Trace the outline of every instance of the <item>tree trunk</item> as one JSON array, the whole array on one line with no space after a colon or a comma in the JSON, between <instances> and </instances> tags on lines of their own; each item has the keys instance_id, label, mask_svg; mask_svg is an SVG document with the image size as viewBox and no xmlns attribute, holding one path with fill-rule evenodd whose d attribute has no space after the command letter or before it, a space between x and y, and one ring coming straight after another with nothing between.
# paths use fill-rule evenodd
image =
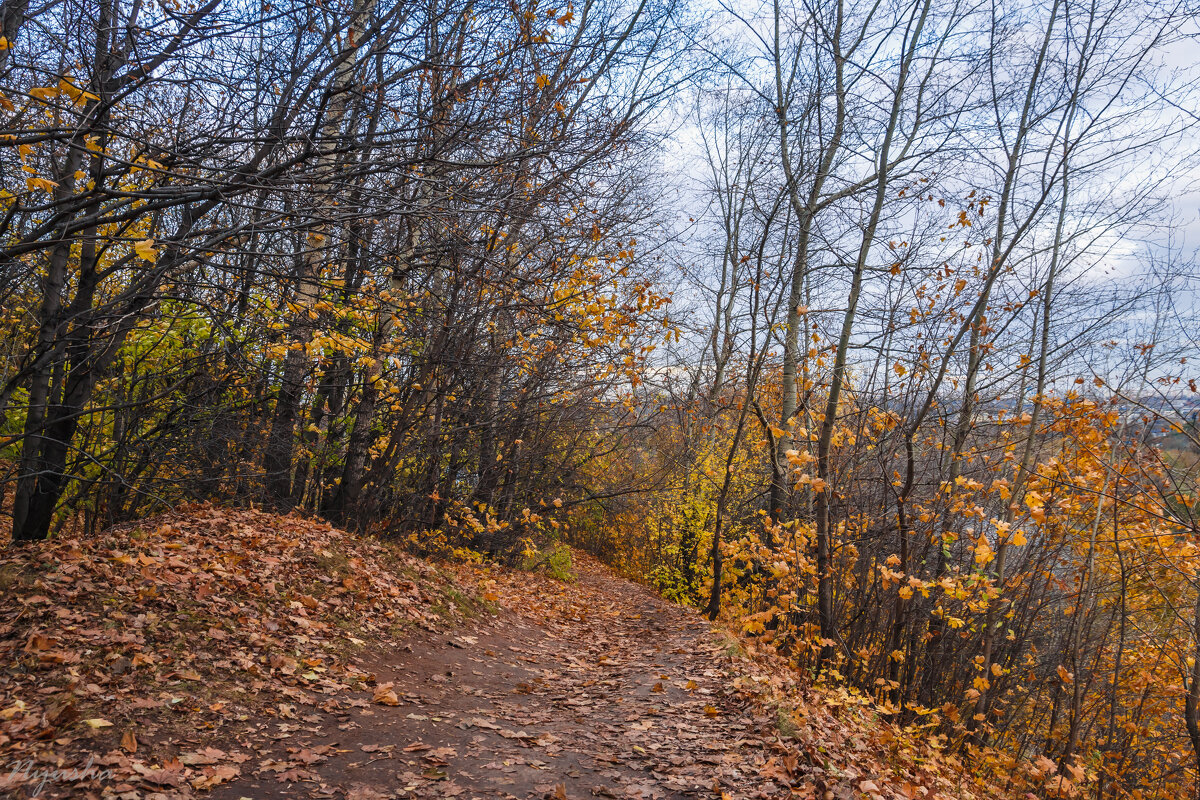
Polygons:
<instances>
[{"instance_id":1,"label":"tree trunk","mask_svg":"<svg viewBox=\"0 0 1200 800\"><path fill-rule=\"evenodd\" d=\"M345 36L340 38L341 46L340 59L330 86L328 109L321 129L322 149L316 163L317 220L306 238L305 251L298 267L295 303L302 315L308 315L319 294L320 267L326 257L327 237L331 227L329 217L335 210L334 184L341 159L339 149L357 69L362 36L374 6L374 0L356 0L351 13ZM280 508L290 507L294 500L292 489L292 466L296 424L309 365L306 347L312 338L312 327L306 318L293 325L289 347L285 355L280 387L263 458L266 488L269 498Z\"/></svg>"}]
</instances>

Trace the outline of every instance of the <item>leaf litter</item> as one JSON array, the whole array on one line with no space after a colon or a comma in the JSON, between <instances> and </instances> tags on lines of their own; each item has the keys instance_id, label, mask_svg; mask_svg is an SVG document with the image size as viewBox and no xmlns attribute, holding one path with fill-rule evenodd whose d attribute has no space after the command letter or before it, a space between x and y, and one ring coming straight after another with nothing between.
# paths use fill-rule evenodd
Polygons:
<instances>
[{"instance_id":1,"label":"leaf litter","mask_svg":"<svg viewBox=\"0 0 1200 800\"><path fill-rule=\"evenodd\" d=\"M592 798L905 798L983 796L936 747L876 718L868 705L835 690L806 686L780 659L745 642L736 649L703 618L614 575L593 559L576 554L574 583L491 566L429 564L390 547L301 517L198 506L87 539L63 537L33 548L8 550L0 562L5 592L0 605L0 762L23 765L0 777L0 788L19 796L55 797L240 800L244 798Z\"/></svg>"}]
</instances>

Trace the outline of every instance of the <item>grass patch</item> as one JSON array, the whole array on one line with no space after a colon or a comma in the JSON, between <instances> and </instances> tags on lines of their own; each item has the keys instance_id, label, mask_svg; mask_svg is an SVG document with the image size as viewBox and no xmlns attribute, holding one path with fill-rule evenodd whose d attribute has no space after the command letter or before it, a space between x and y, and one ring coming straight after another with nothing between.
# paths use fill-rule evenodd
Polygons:
<instances>
[{"instance_id":1,"label":"grass patch","mask_svg":"<svg viewBox=\"0 0 1200 800\"><path fill-rule=\"evenodd\" d=\"M724 650L726 656L732 659L744 660L748 658L747 654L740 641L723 629L716 629L715 633L718 639L718 643Z\"/></svg>"},{"instance_id":2,"label":"grass patch","mask_svg":"<svg viewBox=\"0 0 1200 800\"><path fill-rule=\"evenodd\" d=\"M531 546L524 551L520 565L521 570L532 572L542 572L554 579L564 583L572 583L578 578L572 571L572 555L569 547L565 545L556 543L544 549L538 550Z\"/></svg>"},{"instance_id":3,"label":"grass patch","mask_svg":"<svg viewBox=\"0 0 1200 800\"><path fill-rule=\"evenodd\" d=\"M794 739L798 737L800 729L791 711L782 705L776 708L776 726L781 737L785 739Z\"/></svg>"},{"instance_id":4,"label":"grass patch","mask_svg":"<svg viewBox=\"0 0 1200 800\"><path fill-rule=\"evenodd\" d=\"M36 577L29 573L19 565L9 563L0 568L0 592L6 593L18 587L27 588L32 587Z\"/></svg>"},{"instance_id":5,"label":"grass patch","mask_svg":"<svg viewBox=\"0 0 1200 800\"><path fill-rule=\"evenodd\" d=\"M317 552L314 561L316 566L331 575L341 578L349 577L352 571L349 558L346 554L337 550L330 549Z\"/></svg>"}]
</instances>

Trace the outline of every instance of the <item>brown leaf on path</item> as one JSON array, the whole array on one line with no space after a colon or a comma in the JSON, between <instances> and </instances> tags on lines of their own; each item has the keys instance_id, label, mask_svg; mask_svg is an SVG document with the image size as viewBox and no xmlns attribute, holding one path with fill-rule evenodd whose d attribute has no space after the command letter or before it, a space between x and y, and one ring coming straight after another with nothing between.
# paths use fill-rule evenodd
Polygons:
<instances>
[{"instance_id":1,"label":"brown leaf on path","mask_svg":"<svg viewBox=\"0 0 1200 800\"><path fill-rule=\"evenodd\" d=\"M201 775L191 780L192 788L203 790L210 789L222 783L228 782L240 776L240 770L236 767L228 765L206 767Z\"/></svg>"},{"instance_id":2,"label":"brown leaf on path","mask_svg":"<svg viewBox=\"0 0 1200 800\"><path fill-rule=\"evenodd\" d=\"M184 784L184 765L177 759L172 759L163 764L161 768L156 769L148 767L143 763L138 761L132 762L131 767L134 772L141 776L142 780L148 783L163 786L175 787Z\"/></svg>"},{"instance_id":3,"label":"brown leaf on path","mask_svg":"<svg viewBox=\"0 0 1200 800\"><path fill-rule=\"evenodd\" d=\"M179 762L185 765L190 766L208 765L215 764L225 758L226 754L224 751L215 748L209 747L196 752L190 752L182 754L178 757Z\"/></svg>"},{"instance_id":4,"label":"brown leaf on path","mask_svg":"<svg viewBox=\"0 0 1200 800\"><path fill-rule=\"evenodd\" d=\"M76 700L72 695L62 695L51 703L46 712L47 721L53 726L66 726L78 718L80 714Z\"/></svg>"},{"instance_id":5,"label":"brown leaf on path","mask_svg":"<svg viewBox=\"0 0 1200 800\"><path fill-rule=\"evenodd\" d=\"M277 780L282 783L293 783L305 781L314 781L319 780L319 776L311 771L297 768L291 768L278 773Z\"/></svg>"},{"instance_id":6,"label":"brown leaf on path","mask_svg":"<svg viewBox=\"0 0 1200 800\"><path fill-rule=\"evenodd\" d=\"M398 696L393 689L393 684L389 682L377 686L374 691L373 699L375 703L390 706L398 706L401 704Z\"/></svg>"},{"instance_id":7,"label":"brown leaf on path","mask_svg":"<svg viewBox=\"0 0 1200 800\"><path fill-rule=\"evenodd\" d=\"M41 633L34 633L29 636L23 650L24 653L34 654L40 651L50 649L59 644L60 640Z\"/></svg>"},{"instance_id":8,"label":"brown leaf on path","mask_svg":"<svg viewBox=\"0 0 1200 800\"><path fill-rule=\"evenodd\" d=\"M394 796L390 793L385 793L364 784L355 784L345 791L345 800L388 800Z\"/></svg>"}]
</instances>

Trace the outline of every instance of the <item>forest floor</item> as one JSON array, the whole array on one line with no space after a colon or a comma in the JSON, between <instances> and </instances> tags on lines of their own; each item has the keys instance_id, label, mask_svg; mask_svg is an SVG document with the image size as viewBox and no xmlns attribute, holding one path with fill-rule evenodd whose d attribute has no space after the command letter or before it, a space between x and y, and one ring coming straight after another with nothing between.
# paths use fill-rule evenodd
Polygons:
<instances>
[{"instance_id":1,"label":"forest floor","mask_svg":"<svg viewBox=\"0 0 1200 800\"><path fill-rule=\"evenodd\" d=\"M281 782L272 770L247 774L213 792L216 799L345 796L354 800L379 800L394 796L428 798L636 798L719 797L722 790L744 797L792 796L772 779L771 769L786 779L787 752L774 752L775 721L743 712L731 700L725 648L697 615L663 602L645 589L615 577L594 561L577 558L569 602L550 615L535 602L523 613L505 610L447 633L423 633L391 648L376 648L368 668L396 694L397 706L373 704L325 715L309 729L281 741L270 755L282 764L299 748L312 754L302 782Z\"/></svg>"},{"instance_id":2,"label":"forest floor","mask_svg":"<svg viewBox=\"0 0 1200 800\"><path fill-rule=\"evenodd\" d=\"M384 798L810 798L824 800L981 796L957 766L918 736L880 721L872 703L835 687L813 688L769 652L613 573L592 558L576 553L570 581L487 565L434 564L307 519L201 506L85 538L65 536L31 547L8 548L0 558L0 796L138 800L298 798L377 800Z\"/></svg>"}]
</instances>

